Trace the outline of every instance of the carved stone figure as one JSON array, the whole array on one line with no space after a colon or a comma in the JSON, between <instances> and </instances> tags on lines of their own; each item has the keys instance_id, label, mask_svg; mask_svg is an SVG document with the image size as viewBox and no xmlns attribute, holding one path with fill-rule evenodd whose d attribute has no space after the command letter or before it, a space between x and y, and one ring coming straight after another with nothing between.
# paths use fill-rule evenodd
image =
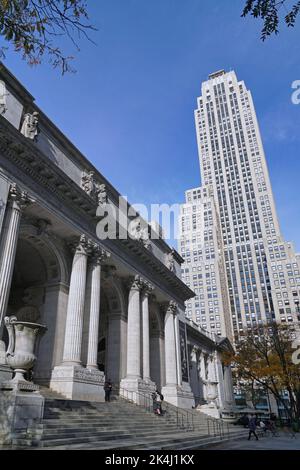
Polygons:
<instances>
[{"instance_id":1,"label":"carved stone figure","mask_svg":"<svg viewBox=\"0 0 300 470\"><path fill-rule=\"evenodd\" d=\"M108 197L105 184L96 184L96 191L98 202L99 205L106 204L108 201Z\"/></svg>"},{"instance_id":2,"label":"carved stone figure","mask_svg":"<svg viewBox=\"0 0 300 470\"><path fill-rule=\"evenodd\" d=\"M5 84L3 81L0 81L0 115L6 114L5 113L7 109L6 104L6 96L7 96Z\"/></svg>"},{"instance_id":3,"label":"carved stone figure","mask_svg":"<svg viewBox=\"0 0 300 470\"><path fill-rule=\"evenodd\" d=\"M84 191L91 197L94 197L95 195L96 187L94 177L94 173L93 171L89 171L87 172L83 172L81 182L81 186Z\"/></svg>"},{"instance_id":4,"label":"carved stone figure","mask_svg":"<svg viewBox=\"0 0 300 470\"><path fill-rule=\"evenodd\" d=\"M176 269L174 257L174 250L172 250L166 257L166 265L169 270L174 273L176 273Z\"/></svg>"},{"instance_id":5,"label":"carved stone figure","mask_svg":"<svg viewBox=\"0 0 300 470\"><path fill-rule=\"evenodd\" d=\"M84 171L82 174L81 185L82 189L100 205L107 203L108 199L107 193L106 186L105 184L101 184L97 182L94 176L94 172L92 171Z\"/></svg>"},{"instance_id":6,"label":"carved stone figure","mask_svg":"<svg viewBox=\"0 0 300 470\"><path fill-rule=\"evenodd\" d=\"M135 219L130 223L128 231L131 238L140 242L147 248L149 248L151 244L150 243L149 236L148 227L146 223L143 224L140 218L139 217Z\"/></svg>"},{"instance_id":7,"label":"carved stone figure","mask_svg":"<svg viewBox=\"0 0 300 470\"><path fill-rule=\"evenodd\" d=\"M35 111L32 114L28 113L25 114L24 119L21 130L21 133L26 137L34 141L35 141L39 132L38 123L38 119L39 113Z\"/></svg>"}]
</instances>

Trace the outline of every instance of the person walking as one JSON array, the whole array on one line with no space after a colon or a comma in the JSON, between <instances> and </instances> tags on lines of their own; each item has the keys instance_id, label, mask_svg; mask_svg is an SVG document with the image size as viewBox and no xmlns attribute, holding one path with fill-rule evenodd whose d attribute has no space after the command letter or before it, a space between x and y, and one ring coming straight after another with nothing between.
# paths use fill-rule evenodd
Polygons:
<instances>
[{"instance_id":1,"label":"person walking","mask_svg":"<svg viewBox=\"0 0 300 470\"><path fill-rule=\"evenodd\" d=\"M156 400L158 412L159 415L162 415L163 413L162 406L162 402L164 398L164 397L157 389L156 392Z\"/></svg>"},{"instance_id":2,"label":"person walking","mask_svg":"<svg viewBox=\"0 0 300 470\"><path fill-rule=\"evenodd\" d=\"M153 404L153 410L154 414L159 414L159 405L157 401L158 395L156 391L154 392L153 392L151 396L152 396Z\"/></svg>"},{"instance_id":3,"label":"person walking","mask_svg":"<svg viewBox=\"0 0 300 470\"><path fill-rule=\"evenodd\" d=\"M249 434L248 441L249 439L250 441L252 433L254 435L257 441L259 440L257 435L255 431L256 431L256 418L254 415L249 421Z\"/></svg>"},{"instance_id":4,"label":"person walking","mask_svg":"<svg viewBox=\"0 0 300 470\"><path fill-rule=\"evenodd\" d=\"M104 386L105 396L105 400L106 402L110 402L110 397L112 389L112 383L110 379L108 379L107 381L106 379Z\"/></svg>"}]
</instances>

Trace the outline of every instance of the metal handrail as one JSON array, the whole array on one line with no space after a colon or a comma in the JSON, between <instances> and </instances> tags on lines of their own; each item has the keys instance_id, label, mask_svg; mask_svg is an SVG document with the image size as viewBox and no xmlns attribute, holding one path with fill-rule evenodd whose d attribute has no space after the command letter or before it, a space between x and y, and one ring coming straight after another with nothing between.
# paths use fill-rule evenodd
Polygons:
<instances>
[{"instance_id":1,"label":"metal handrail","mask_svg":"<svg viewBox=\"0 0 300 470\"><path fill-rule=\"evenodd\" d=\"M172 408L172 405L167 402L163 402L163 414L167 420L173 422L178 428L188 430L195 431L194 422L194 417L192 413L187 410L184 410L177 407ZM133 391L125 389L121 387L118 388L120 397L125 399L140 406L149 412L153 412L153 400L151 394L154 392L149 392L149 394L137 391Z\"/></svg>"},{"instance_id":2,"label":"metal handrail","mask_svg":"<svg viewBox=\"0 0 300 470\"><path fill-rule=\"evenodd\" d=\"M195 418L195 414L188 410L183 409L164 401L163 404L163 414L168 422L175 424L179 429L187 431L196 431L198 427ZM153 392L148 393L144 392L128 390L120 386L117 390L120 397L143 408L148 412L153 413L153 400L151 395ZM213 417L205 416L208 435L219 436L221 440L227 435L229 437L229 425L221 420Z\"/></svg>"},{"instance_id":3,"label":"metal handrail","mask_svg":"<svg viewBox=\"0 0 300 470\"><path fill-rule=\"evenodd\" d=\"M229 423L222 420L211 417L207 417L208 433L211 437L211 435L215 437L219 436L221 440L225 438L225 437L229 437L230 432L229 431Z\"/></svg>"},{"instance_id":4,"label":"metal handrail","mask_svg":"<svg viewBox=\"0 0 300 470\"><path fill-rule=\"evenodd\" d=\"M148 394L137 391L128 390L122 387L118 387L119 396L122 398L139 406L140 406L150 412L151 411L153 410L153 401L151 397L151 394L147 395Z\"/></svg>"}]
</instances>

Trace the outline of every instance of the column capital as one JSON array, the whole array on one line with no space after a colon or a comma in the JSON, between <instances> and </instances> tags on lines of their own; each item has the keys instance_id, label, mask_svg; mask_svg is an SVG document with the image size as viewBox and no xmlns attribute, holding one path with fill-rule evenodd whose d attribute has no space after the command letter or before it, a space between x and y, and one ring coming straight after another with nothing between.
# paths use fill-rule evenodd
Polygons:
<instances>
[{"instance_id":1,"label":"column capital","mask_svg":"<svg viewBox=\"0 0 300 470\"><path fill-rule=\"evenodd\" d=\"M192 353L199 354L200 356L201 351L199 346L193 345L192 349L191 350Z\"/></svg>"},{"instance_id":2,"label":"column capital","mask_svg":"<svg viewBox=\"0 0 300 470\"><path fill-rule=\"evenodd\" d=\"M92 243L90 254L92 262L93 263L97 265L102 265L109 257L110 259L111 254L96 243Z\"/></svg>"},{"instance_id":3,"label":"column capital","mask_svg":"<svg viewBox=\"0 0 300 470\"><path fill-rule=\"evenodd\" d=\"M12 183L9 190L9 194L8 196L9 200L13 205L14 208L20 211L21 211L25 208L30 204L36 202L33 198L29 196L27 191L22 190L18 187L16 183Z\"/></svg>"},{"instance_id":4,"label":"column capital","mask_svg":"<svg viewBox=\"0 0 300 470\"><path fill-rule=\"evenodd\" d=\"M71 240L68 244L70 248L74 254L80 254L85 255L87 256L91 254L92 250L92 246L93 244L91 240L87 238L86 234L82 234L79 238L77 237Z\"/></svg>"},{"instance_id":5,"label":"column capital","mask_svg":"<svg viewBox=\"0 0 300 470\"><path fill-rule=\"evenodd\" d=\"M178 305L175 301L171 300L171 301L160 304L161 310L162 308L163 313L172 313L174 316L177 315L178 311Z\"/></svg>"},{"instance_id":6,"label":"column capital","mask_svg":"<svg viewBox=\"0 0 300 470\"><path fill-rule=\"evenodd\" d=\"M129 288L131 290L136 290L140 291L143 287L143 280L141 276L137 275L134 275L136 276L130 278L128 282Z\"/></svg>"},{"instance_id":7,"label":"column capital","mask_svg":"<svg viewBox=\"0 0 300 470\"><path fill-rule=\"evenodd\" d=\"M142 291L144 297L149 297L152 292L154 289L154 287L150 282L143 280L142 283L143 284L142 287L143 290Z\"/></svg>"}]
</instances>

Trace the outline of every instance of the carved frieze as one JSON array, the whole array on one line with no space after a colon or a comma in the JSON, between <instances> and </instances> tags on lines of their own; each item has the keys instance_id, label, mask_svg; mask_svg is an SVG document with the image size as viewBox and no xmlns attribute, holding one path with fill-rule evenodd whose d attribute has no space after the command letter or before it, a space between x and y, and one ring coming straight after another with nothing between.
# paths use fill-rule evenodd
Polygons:
<instances>
[{"instance_id":1,"label":"carved frieze","mask_svg":"<svg viewBox=\"0 0 300 470\"><path fill-rule=\"evenodd\" d=\"M91 384L100 385L104 385L104 373L96 369L87 369L79 366L77 367L60 366L54 368L52 374L52 380L59 381L63 381L61 382L67 381L71 376L73 380L77 382Z\"/></svg>"}]
</instances>

